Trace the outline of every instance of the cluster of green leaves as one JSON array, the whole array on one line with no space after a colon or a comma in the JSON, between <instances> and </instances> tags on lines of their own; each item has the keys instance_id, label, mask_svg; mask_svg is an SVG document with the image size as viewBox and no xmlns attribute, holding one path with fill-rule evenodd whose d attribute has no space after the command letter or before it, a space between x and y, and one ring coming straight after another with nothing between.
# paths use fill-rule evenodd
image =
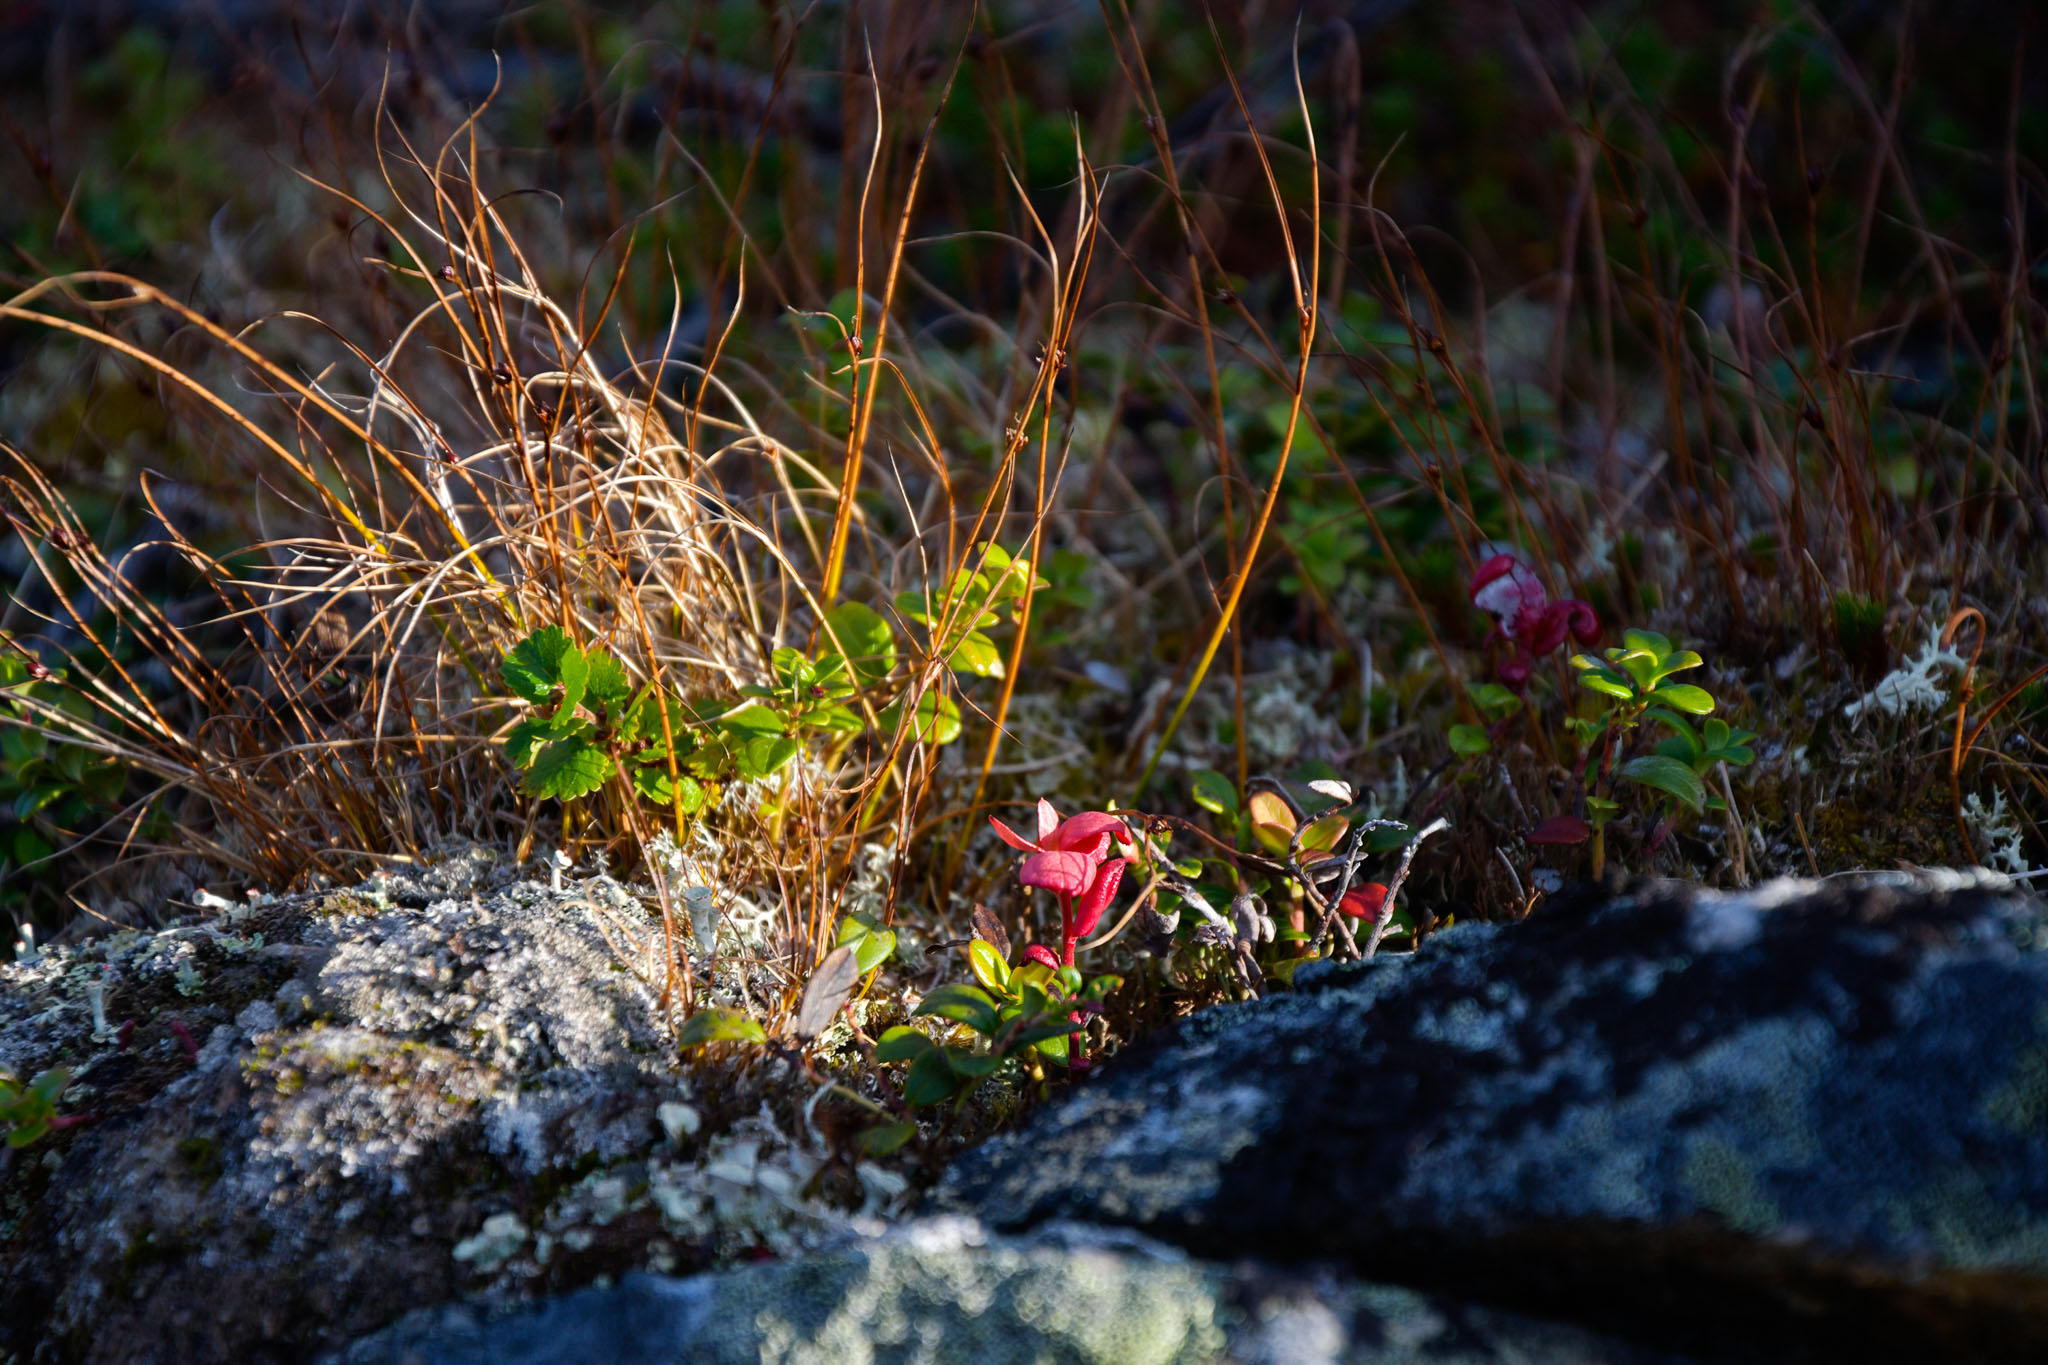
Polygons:
<instances>
[{"instance_id":1,"label":"cluster of green leaves","mask_svg":"<svg viewBox=\"0 0 2048 1365\"><path fill-rule=\"evenodd\" d=\"M911 1107L928 1107L963 1098L977 1084L1010 1063L1041 1075L1040 1060L1067 1066L1070 1035L1082 1027L1072 1016L1096 1010L1123 979L1111 974L1085 980L1078 969L1030 961L1011 969L995 945L976 937L967 947L976 985L957 983L940 986L925 996L914 1014L950 1020L967 1030L968 1041L938 1041L910 1024L890 1028L878 1041L875 1054L879 1062L909 1064L903 1079L903 1098Z\"/></svg>"},{"instance_id":2,"label":"cluster of green leaves","mask_svg":"<svg viewBox=\"0 0 2048 1365\"><path fill-rule=\"evenodd\" d=\"M40 1073L24 1085L14 1072L0 1066L0 1131L5 1131L7 1145L14 1148L24 1147L44 1136L57 1124L57 1104L69 1080L69 1071L63 1068L51 1068Z\"/></svg>"},{"instance_id":3,"label":"cluster of green leaves","mask_svg":"<svg viewBox=\"0 0 2048 1365\"><path fill-rule=\"evenodd\" d=\"M678 800L687 814L702 809L721 781L765 777L788 763L802 748L777 712L756 702L736 707L704 702L686 703L649 685L636 689L620 661L606 649L579 647L561 627L550 625L535 631L505 654L500 671L509 688L535 709L507 735L507 757L523 773L529 794L571 800L595 791L623 772L641 797L663 804Z\"/></svg>"},{"instance_id":4,"label":"cluster of green leaves","mask_svg":"<svg viewBox=\"0 0 2048 1365\"><path fill-rule=\"evenodd\" d=\"M1026 558L1013 558L997 544L985 545L980 568L964 567L953 574L939 597L913 591L897 595L896 608L906 618L927 628L932 655L944 658L952 669L978 677L1001 677L1005 667L1001 652L986 629L1014 616L1016 605L1027 589L1051 586L1044 578L1033 579L1031 562Z\"/></svg>"},{"instance_id":5,"label":"cluster of green leaves","mask_svg":"<svg viewBox=\"0 0 2048 1365\"><path fill-rule=\"evenodd\" d=\"M1704 778L1719 762L1746 765L1754 760L1753 733L1735 729L1715 718L1696 730L1686 716L1708 716L1716 707L1715 697L1699 686L1671 681L1674 674L1700 666L1704 662L1696 652L1676 648L1668 638L1652 631L1626 630L1622 646L1604 650L1602 659L1580 653L1571 659L1583 686L1605 701L1597 715L1567 720L1588 751L1598 753L1600 762L1587 764L1587 781L1597 790L1586 799L1590 820L1596 830L1619 813L1620 804L1602 791L1614 778L1640 786L1696 812L1723 804L1708 797ZM1645 722L1655 722L1671 733L1653 752L1613 763L1629 733Z\"/></svg>"},{"instance_id":6,"label":"cluster of green leaves","mask_svg":"<svg viewBox=\"0 0 2048 1365\"><path fill-rule=\"evenodd\" d=\"M660 806L679 804L687 815L701 811L725 782L764 779L789 764L815 737L830 745L874 727L891 734L904 724L906 679L899 676L896 630L866 605L848 601L826 613L816 653L778 647L771 657L773 684L744 687L737 704L712 697L686 702L649 684L636 688L620 660L604 647L580 647L561 626L543 626L512 647L501 660L501 675L512 692L534 709L507 735L507 755L532 795L570 800L587 795L623 773L639 796ZM898 610L931 632L931 650L959 674L992 678L1003 672L1001 650L985 631L1005 618L1032 580L1030 564L991 543L983 547L982 569L957 572L937 599L917 592L899 595ZM935 688L917 694L907 729L915 741L948 744L961 735L960 706ZM895 692L896 697L873 710L870 698Z\"/></svg>"},{"instance_id":7,"label":"cluster of green leaves","mask_svg":"<svg viewBox=\"0 0 2048 1365\"><path fill-rule=\"evenodd\" d=\"M95 809L103 809L118 802L126 782L126 771L113 760L98 757L85 747L54 737L36 714L37 707L56 707L89 721L89 705L73 691L60 687L60 672L35 679L24 659L0 654L0 883L9 882L12 872L48 857L67 833L85 827Z\"/></svg>"}]
</instances>

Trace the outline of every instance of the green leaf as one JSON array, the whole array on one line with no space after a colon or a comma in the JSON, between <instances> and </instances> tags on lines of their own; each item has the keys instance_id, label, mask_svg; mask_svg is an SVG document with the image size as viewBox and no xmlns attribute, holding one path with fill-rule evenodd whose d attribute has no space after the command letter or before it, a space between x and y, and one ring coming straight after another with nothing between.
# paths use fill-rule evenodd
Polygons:
<instances>
[{"instance_id":1,"label":"green leaf","mask_svg":"<svg viewBox=\"0 0 2048 1365\"><path fill-rule=\"evenodd\" d=\"M1582 685L1593 691L1625 701L1631 699L1635 694L1627 682L1618 680L1613 674L1603 673L1587 674L1580 679Z\"/></svg>"},{"instance_id":2,"label":"green leaf","mask_svg":"<svg viewBox=\"0 0 2048 1365\"><path fill-rule=\"evenodd\" d=\"M1677 672L1701 666L1703 661L1700 655L1693 651L1683 650L1668 655L1659 661L1652 680L1658 680Z\"/></svg>"},{"instance_id":3,"label":"green leaf","mask_svg":"<svg viewBox=\"0 0 2048 1365\"><path fill-rule=\"evenodd\" d=\"M581 703L587 676L585 656L560 626L549 625L536 631L513 647L501 660L500 673L514 693L530 703L541 704L548 702L557 686L563 690L562 708L571 711Z\"/></svg>"},{"instance_id":4,"label":"green leaf","mask_svg":"<svg viewBox=\"0 0 2048 1365\"><path fill-rule=\"evenodd\" d=\"M1237 796L1234 786L1221 774L1213 770L1203 770L1194 775L1191 786L1191 796L1196 805L1215 814L1230 817L1237 813Z\"/></svg>"},{"instance_id":5,"label":"green leaf","mask_svg":"<svg viewBox=\"0 0 2048 1365\"><path fill-rule=\"evenodd\" d=\"M1637 691L1648 691L1654 686L1658 662L1654 656L1642 651L1609 651L1610 658L1620 665L1634 683Z\"/></svg>"},{"instance_id":6,"label":"green leaf","mask_svg":"<svg viewBox=\"0 0 2048 1365\"><path fill-rule=\"evenodd\" d=\"M1475 703L1489 720L1497 721L1515 713L1523 704L1522 699L1506 687L1496 683L1468 684L1466 689Z\"/></svg>"},{"instance_id":7,"label":"green leaf","mask_svg":"<svg viewBox=\"0 0 2048 1365\"><path fill-rule=\"evenodd\" d=\"M1004 670L1004 662L996 643L980 631L969 631L955 648L948 661L953 669L983 677L1001 677Z\"/></svg>"},{"instance_id":8,"label":"green leaf","mask_svg":"<svg viewBox=\"0 0 2048 1365\"><path fill-rule=\"evenodd\" d=\"M701 783L687 774L680 774L672 783L665 762L657 761L636 766L632 772L633 786L643 798L659 806L671 807L677 804L676 795L680 791L680 806L686 815L696 815L704 808L708 795Z\"/></svg>"},{"instance_id":9,"label":"green leaf","mask_svg":"<svg viewBox=\"0 0 2048 1365\"><path fill-rule=\"evenodd\" d=\"M962 1022L985 1034L993 1032L998 1023L996 1006L990 996L976 987L955 983L940 986L928 993L913 1013L917 1016L934 1015Z\"/></svg>"},{"instance_id":10,"label":"green leaf","mask_svg":"<svg viewBox=\"0 0 2048 1365\"><path fill-rule=\"evenodd\" d=\"M1054 973L1053 980L1065 996L1070 998L1078 994L1082 986L1082 977L1078 968L1071 966L1062 966Z\"/></svg>"},{"instance_id":11,"label":"green leaf","mask_svg":"<svg viewBox=\"0 0 2048 1365\"><path fill-rule=\"evenodd\" d=\"M1349 822L1344 816L1332 814L1320 817L1309 824L1300 834L1299 845L1302 851L1326 852L1334 848L1349 826Z\"/></svg>"},{"instance_id":12,"label":"green leaf","mask_svg":"<svg viewBox=\"0 0 2048 1365\"><path fill-rule=\"evenodd\" d=\"M1699 734L1688 721L1679 715L1662 707L1653 707L1644 713L1646 719L1657 721L1672 730L1693 754L1703 749ZM1709 725L1719 723L1710 721Z\"/></svg>"},{"instance_id":13,"label":"green leaf","mask_svg":"<svg viewBox=\"0 0 2048 1365\"><path fill-rule=\"evenodd\" d=\"M541 746L550 741L572 736L589 728L588 723L571 718L567 723L530 716L514 726L506 738L506 757L515 768L525 769L531 766Z\"/></svg>"},{"instance_id":14,"label":"green leaf","mask_svg":"<svg viewBox=\"0 0 2048 1365\"><path fill-rule=\"evenodd\" d=\"M860 715L852 709L843 705L833 705L807 717L807 723L819 730L831 734L857 734L865 728L865 723Z\"/></svg>"},{"instance_id":15,"label":"green leaf","mask_svg":"<svg viewBox=\"0 0 2048 1365\"><path fill-rule=\"evenodd\" d=\"M531 795L566 800L576 799L600 788L613 772L613 760L607 752L587 738L586 732L555 741L538 750L526 774L525 789Z\"/></svg>"},{"instance_id":16,"label":"green leaf","mask_svg":"<svg viewBox=\"0 0 2048 1365\"><path fill-rule=\"evenodd\" d=\"M1705 785L1689 765L1664 755L1655 755L1631 759L1616 770L1619 776L1669 795L1698 812L1706 799Z\"/></svg>"},{"instance_id":17,"label":"green leaf","mask_svg":"<svg viewBox=\"0 0 2048 1365\"><path fill-rule=\"evenodd\" d=\"M927 1107L950 1100L961 1088L961 1082L949 1065L944 1050L935 1046L913 1060L904 1081L903 1092L905 1101L913 1107Z\"/></svg>"},{"instance_id":18,"label":"green leaf","mask_svg":"<svg viewBox=\"0 0 2048 1365\"><path fill-rule=\"evenodd\" d=\"M771 656L771 664L778 681L785 689L806 688L816 681L819 672L800 650L790 647L781 647L774 650Z\"/></svg>"},{"instance_id":19,"label":"green leaf","mask_svg":"<svg viewBox=\"0 0 2048 1365\"><path fill-rule=\"evenodd\" d=\"M1062 1032L1056 1035L1036 1040L1033 1045L1041 1056L1063 1067L1068 1065L1069 1055L1068 1032ZM1070 1024L1066 1026L1070 1033L1076 1026Z\"/></svg>"},{"instance_id":20,"label":"green leaf","mask_svg":"<svg viewBox=\"0 0 2048 1365\"><path fill-rule=\"evenodd\" d=\"M873 685L887 678L896 663L896 645L893 631L887 620L866 605L856 602L845 602L834 607L826 615L835 649L851 662L855 676L865 685Z\"/></svg>"},{"instance_id":21,"label":"green leaf","mask_svg":"<svg viewBox=\"0 0 2048 1365\"><path fill-rule=\"evenodd\" d=\"M765 736L748 740L742 752L741 769L746 776L757 779L772 775L795 758L802 748L800 741L792 738Z\"/></svg>"},{"instance_id":22,"label":"green leaf","mask_svg":"<svg viewBox=\"0 0 2048 1365\"><path fill-rule=\"evenodd\" d=\"M766 1041L766 1032L760 1024L738 1011L714 1009L705 1009L693 1014L678 1031L678 1045L680 1049L688 1049L719 1041L733 1041L759 1043Z\"/></svg>"},{"instance_id":23,"label":"green leaf","mask_svg":"<svg viewBox=\"0 0 2048 1365\"><path fill-rule=\"evenodd\" d=\"M615 713L631 696L632 684L622 663L606 649L594 648L586 653L586 675L585 696L592 701L602 704Z\"/></svg>"},{"instance_id":24,"label":"green leaf","mask_svg":"<svg viewBox=\"0 0 2048 1365\"><path fill-rule=\"evenodd\" d=\"M1079 1031L1080 1026L1061 1014L1046 1013L1029 1018L1009 1038L1008 1045L1013 1051L1027 1046L1041 1044L1050 1039L1057 1039L1063 1042L1069 1034Z\"/></svg>"},{"instance_id":25,"label":"green leaf","mask_svg":"<svg viewBox=\"0 0 2048 1365\"><path fill-rule=\"evenodd\" d=\"M1486 731L1481 727L1467 723L1459 723L1451 726L1448 732L1448 740L1453 753L1462 757L1473 757L1490 752L1491 743Z\"/></svg>"},{"instance_id":26,"label":"green leaf","mask_svg":"<svg viewBox=\"0 0 2048 1365\"><path fill-rule=\"evenodd\" d=\"M912 1061L937 1047L936 1043L925 1034L908 1025L897 1025L884 1032L874 1048L877 1062L895 1062Z\"/></svg>"},{"instance_id":27,"label":"green leaf","mask_svg":"<svg viewBox=\"0 0 2048 1365\"><path fill-rule=\"evenodd\" d=\"M1705 715L1715 708L1715 699L1702 688L1687 684L1662 684L1651 694L1654 700L1659 701L1691 714Z\"/></svg>"},{"instance_id":28,"label":"green leaf","mask_svg":"<svg viewBox=\"0 0 2048 1365\"><path fill-rule=\"evenodd\" d=\"M756 738L782 736L786 730L782 718L772 710L758 704L750 704L725 715L718 716L713 723L715 728L723 734L741 741L749 741Z\"/></svg>"},{"instance_id":29,"label":"green leaf","mask_svg":"<svg viewBox=\"0 0 2048 1365\"><path fill-rule=\"evenodd\" d=\"M971 968L976 978L987 991L998 994L1006 992L1010 977L1009 968L995 947L983 939L976 939L970 942L968 950Z\"/></svg>"},{"instance_id":30,"label":"green leaf","mask_svg":"<svg viewBox=\"0 0 2048 1365\"><path fill-rule=\"evenodd\" d=\"M934 692L926 692L916 701L913 737L917 742L941 745L954 742L961 732L960 711L953 701ZM884 728L893 731L901 722L903 704L899 701L884 709L878 716Z\"/></svg>"},{"instance_id":31,"label":"green leaf","mask_svg":"<svg viewBox=\"0 0 2048 1365\"><path fill-rule=\"evenodd\" d=\"M885 962L894 951L897 943L897 936L894 930L875 930L864 935L855 942L855 956L859 972L864 976Z\"/></svg>"},{"instance_id":32,"label":"green leaf","mask_svg":"<svg viewBox=\"0 0 2048 1365\"><path fill-rule=\"evenodd\" d=\"M1123 985L1124 978L1115 974L1104 974L1090 979L1083 994L1083 998L1101 1001Z\"/></svg>"},{"instance_id":33,"label":"green leaf","mask_svg":"<svg viewBox=\"0 0 2048 1365\"><path fill-rule=\"evenodd\" d=\"M968 1080L980 1080L995 1072L1002 1064L1004 1057L993 1054L978 1054L963 1048L949 1046L945 1048L945 1056L949 1067L956 1075Z\"/></svg>"},{"instance_id":34,"label":"green leaf","mask_svg":"<svg viewBox=\"0 0 2048 1365\"><path fill-rule=\"evenodd\" d=\"M871 1157L883 1157L898 1150L917 1135L917 1124L907 1119L877 1125L865 1130L858 1135L855 1141L862 1154Z\"/></svg>"},{"instance_id":35,"label":"green leaf","mask_svg":"<svg viewBox=\"0 0 2048 1365\"><path fill-rule=\"evenodd\" d=\"M1672 652L1672 645L1669 639L1660 633L1628 628L1624 633L1624 642L1627 650L1647 653L1660 661Z\"/></svg>"}]
</instances>

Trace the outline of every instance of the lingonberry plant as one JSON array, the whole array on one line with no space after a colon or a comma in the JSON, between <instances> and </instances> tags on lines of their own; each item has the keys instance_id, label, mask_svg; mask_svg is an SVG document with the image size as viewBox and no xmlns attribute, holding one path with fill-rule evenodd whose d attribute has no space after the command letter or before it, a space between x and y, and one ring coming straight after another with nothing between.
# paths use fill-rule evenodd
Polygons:
<instances>
[{"instance_id":1,"label":"lingonberry plant","mask_svg":"<svg viewBox=\"0 0 2048 1365\"><path fill-rule=\"evenodd\" d=\"M1630 783L1694 813L1726 804L1708 794L1704 778L1720 764L1746 765L1754 760L1754 734L1711 718L1697 731L1685 716L1706 716L1716 708L1715 698L1701 686L1673 681L1673 675L1703 665L1697 652L1676 648L1668 638L1655 632L1629 629L1622 646L1606 649L1601 657L1578 653L1571 660L1583 686L1603 701L1596 715L1568 717L1567 723L1581 742L1587 827L1593 842L1594 876L1604 869L1604 828L1623 808L1615 797L1616 783ZM1630 737L1644 722L1654 722L1670 733L1652 752L1627 757Z\"/></svg>"}]
</instances>

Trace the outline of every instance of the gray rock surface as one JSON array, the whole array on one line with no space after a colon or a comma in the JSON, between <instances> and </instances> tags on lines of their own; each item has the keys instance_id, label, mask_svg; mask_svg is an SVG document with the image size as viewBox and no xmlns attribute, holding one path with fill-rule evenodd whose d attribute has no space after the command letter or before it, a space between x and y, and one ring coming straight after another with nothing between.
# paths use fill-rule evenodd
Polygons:
<instances>
[{"instance_id":1,"label":"gray rock surface","mask_svg":"<svg viewBox=\"0 0 2048 1365\"><path fill-rule=\"evenodd\" d=\"M953 1165L940 1202L1008 1230L1075 1216L1142 1229L1206 1255L1323 1258L1408 1283L1466 1286L1492 1298L1675 1341L1705 1341L1748 1358L2048 1359L2048 924L2039 903L1994 876L1932 875L1773 885L1727 896L1663 886L1598 905L1555 904L1521 925L1459 927L1432 939L1419 959L1302 971L1299 992L1200 1014L1118 1059L1100 1079Z\"/></svg>"},{"instance_id":2,"label":"gray rock surface","mask_svg":"<svg viewBox=\"0 0 2048 1365\"><path fill-rule=\"evenodd\" d=\"M422 1312L332 1358L329 1365L548 1365L561 1361L602 1361L610 1365L909 1365L918 1362L988 1365L1166 1365L1170 1362L1240 1362L1244 1365L1319 1365L1320 1361L1404 1365L1680 1365L1680 1361L1577 1329L1318 1272L1206 1263L1140 1236L1081 1225L1054 1225L1017 1238L991 1237L971 1218L925 1219L851 1246L793 1261L683 1279L643 1275L496 1317L460 1305Z\"/></svg>"},{"instance_id":3,"label":"gray rock surface","mask_svg":"<svg viewBox=\"0 0 2048 1365\"><path fill-rule=\"evenodd\" d=\"M853 1219L804 1195L823 1155L759 1114L704 1123L659 1015L657 993L615 956L610 943L649 924L645 908L601 876L551 890L473 850L430 869L377 879L355 890L268 900L156 933L128 931L0 968L0 1062L25 1076L59 1063L74 1072L63 1110L94 1120L0 1157L0 1358L135 1362L303 1360L423 1304L470 1292L504 1301L623 1268L697 1266L744 1248L789 1252L846 1232ZM861 1168L876 1205L903 1190L901 1176ZM98 991L108 1027L96 1038L91 993Z\"/></svg>"}]
</instances>

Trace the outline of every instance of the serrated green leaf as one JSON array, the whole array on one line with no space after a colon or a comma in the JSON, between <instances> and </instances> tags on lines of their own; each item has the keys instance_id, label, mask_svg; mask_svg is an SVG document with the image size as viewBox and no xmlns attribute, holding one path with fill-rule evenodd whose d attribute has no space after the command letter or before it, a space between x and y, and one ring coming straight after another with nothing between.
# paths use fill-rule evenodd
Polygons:
<instances>
[{"instance_id":1,"label":"serrated green leaf","mask_svg":"<svg viewBox=\"0 0 2048 1365\"><path fill-rule=\"evenodd\" d=\"M897 1025L884 1032L874 1048L877 1062L899 1062L912 1061L937 1047L936 1043L922 1032L907 1025Z\"/></svg>"},{"instance_id":2,"label":"serrated green leaf","mask_svg":"<svg viewBox=\"0 0 2048 1365\"><path fill-rule=\"evenodd\" d=\"M952 1070L942 1049L935 1047L916 1058L911 1064L903 1084L903 1095L906 1103L914 1107L928 1107L950 1100L960 1090L961 1082Z\"/></svg>"},{"instance_id":3,"label":"serrated green leaf","mask_svg":"<svg viewBox=\"0 0 2048 1365\"><path fill-rule=\"evenodd\" d=\"M956 670L983 677L1001 677L1005 668L1000 651L992 639L978 631L969 631L954 649L948 660L949 666Z\"/></svg>"},{"instance_id":4,"label":"serrated green leaf","mask_svg":"<svg viewBox=\"0 0 2048 1365\"><path fill-rule=\"evenodd\" d=\"M766 1041L766 1031L759 1023L735 1010L705 1009L693 1014L678 1031L678 1048L687 1049L719 1041L733 1041L759 1043Z\"/></svg>"},{"instance_id":5,"label":"serrated green leaf","mask_svg":"<svg viewBox=\"0 0 2048 1365\"><path fill-rule=\"evenodd\" d=\"M965 1023L979 1032L991 1033L997 1025L997 1010L993 1000L979 988L957 983L938 986L927 994L913 1013L917 1016L934 1015Z\"/></svg>"},{"instance_id":6,"label":"serrated green leaf","mask_svg":"<svg viewBox=\"0 0 2048 1365\"><path fill-rule=\"evenodd\" d=\"M558 720L549 720L530 716L515 725L507 735L505 749L507 760L516 768L524 769L531 766L540 747L548 742L564 738L589 729L588 722L572 719L565 724Z\"/></svg>"},{"instance_id":7,"label":"serrated green leaf","mask_svg":"<svg viewBox=\"0 0 2048 1365\"><path fill-rule=\"evenodd\" d=\"M586 670L585 697L590 701L603 704L609 711L618 712L632 695L632 683L622 663L610 652L601 648L593 648L585 654Z\"/></svg>"},{"instance_id":8,"label":"serrated green leaf","mask_svg":"<svg viewBox=\"0 0 2048 1365\"><path fill-rule=\"evenodd\" d=\"M535 754L525 777L524 788L531 795L566 800L576 799L598 789L612 774L614 767L612 757L583 733L548 743Z\"/></svg>"},{"instance_id":9,"label":"serrated green leaf","mask_svg":"<svg viewBox=\"0 0 2048 1365\"><path fill-rule=\"evenodd\" d=\"M1705 715L1715 708L1715 699L1702 688L1687 684L1672 684L1666 683L1658 686L1652 694L1654 699L1691 714Z\"/></svg>"},{"instance_id":10,"label":"serrated green leaf","mask_svg":"<svg viewBox=\"0 0 2048 1365\"><path fill-rule=\"evenodd\" d=\"M1450 726L1447 736L1453 753L1462 757L1472 757L1485 754L1491 750L1491 742L1484 728L1467 723L1461 723Z\"/></svg>"},{"instance_id":11,"label":"serrated green leaf","mask_svg":"<svg viewBox=\"0 0 2048 1365\"><path fill-rule=\"evenodd\" d=\"M1697 811L1701 809L1706 797L1704 786L1699 777L1689 765L1664 755L1653 755L1631 759L1616 770L1619 776L1666 794Z\"/></svg>"},{"instance_id":12,"label":"serrated green leaf","mask_svg":"<svg viewBox=\"0 0 2048 1365\"><path fill-rule=\"evenodd\" d=\"M530 703L539 704L548 702L557 687L563 690L562 708L570 711L581 703L587 676L587 666L583 653L560 626L551 625L540 628L507 652L500 664L501 675L514 693Z\"/></svg>"},{"instance_id":13,"label":"serrated green leaf","mask_svg":"<svg viewBox=\"0 0 2048 1365\"><path fill-rule=\"evenodd\" d=\"M1196 805L1215 814L1230 817L1237 813L1237 795L1233 784L1221 774L1212 770L1203 770L1195 774L1191 784L1191 796Z\"/></svg>"}]
</instances>

